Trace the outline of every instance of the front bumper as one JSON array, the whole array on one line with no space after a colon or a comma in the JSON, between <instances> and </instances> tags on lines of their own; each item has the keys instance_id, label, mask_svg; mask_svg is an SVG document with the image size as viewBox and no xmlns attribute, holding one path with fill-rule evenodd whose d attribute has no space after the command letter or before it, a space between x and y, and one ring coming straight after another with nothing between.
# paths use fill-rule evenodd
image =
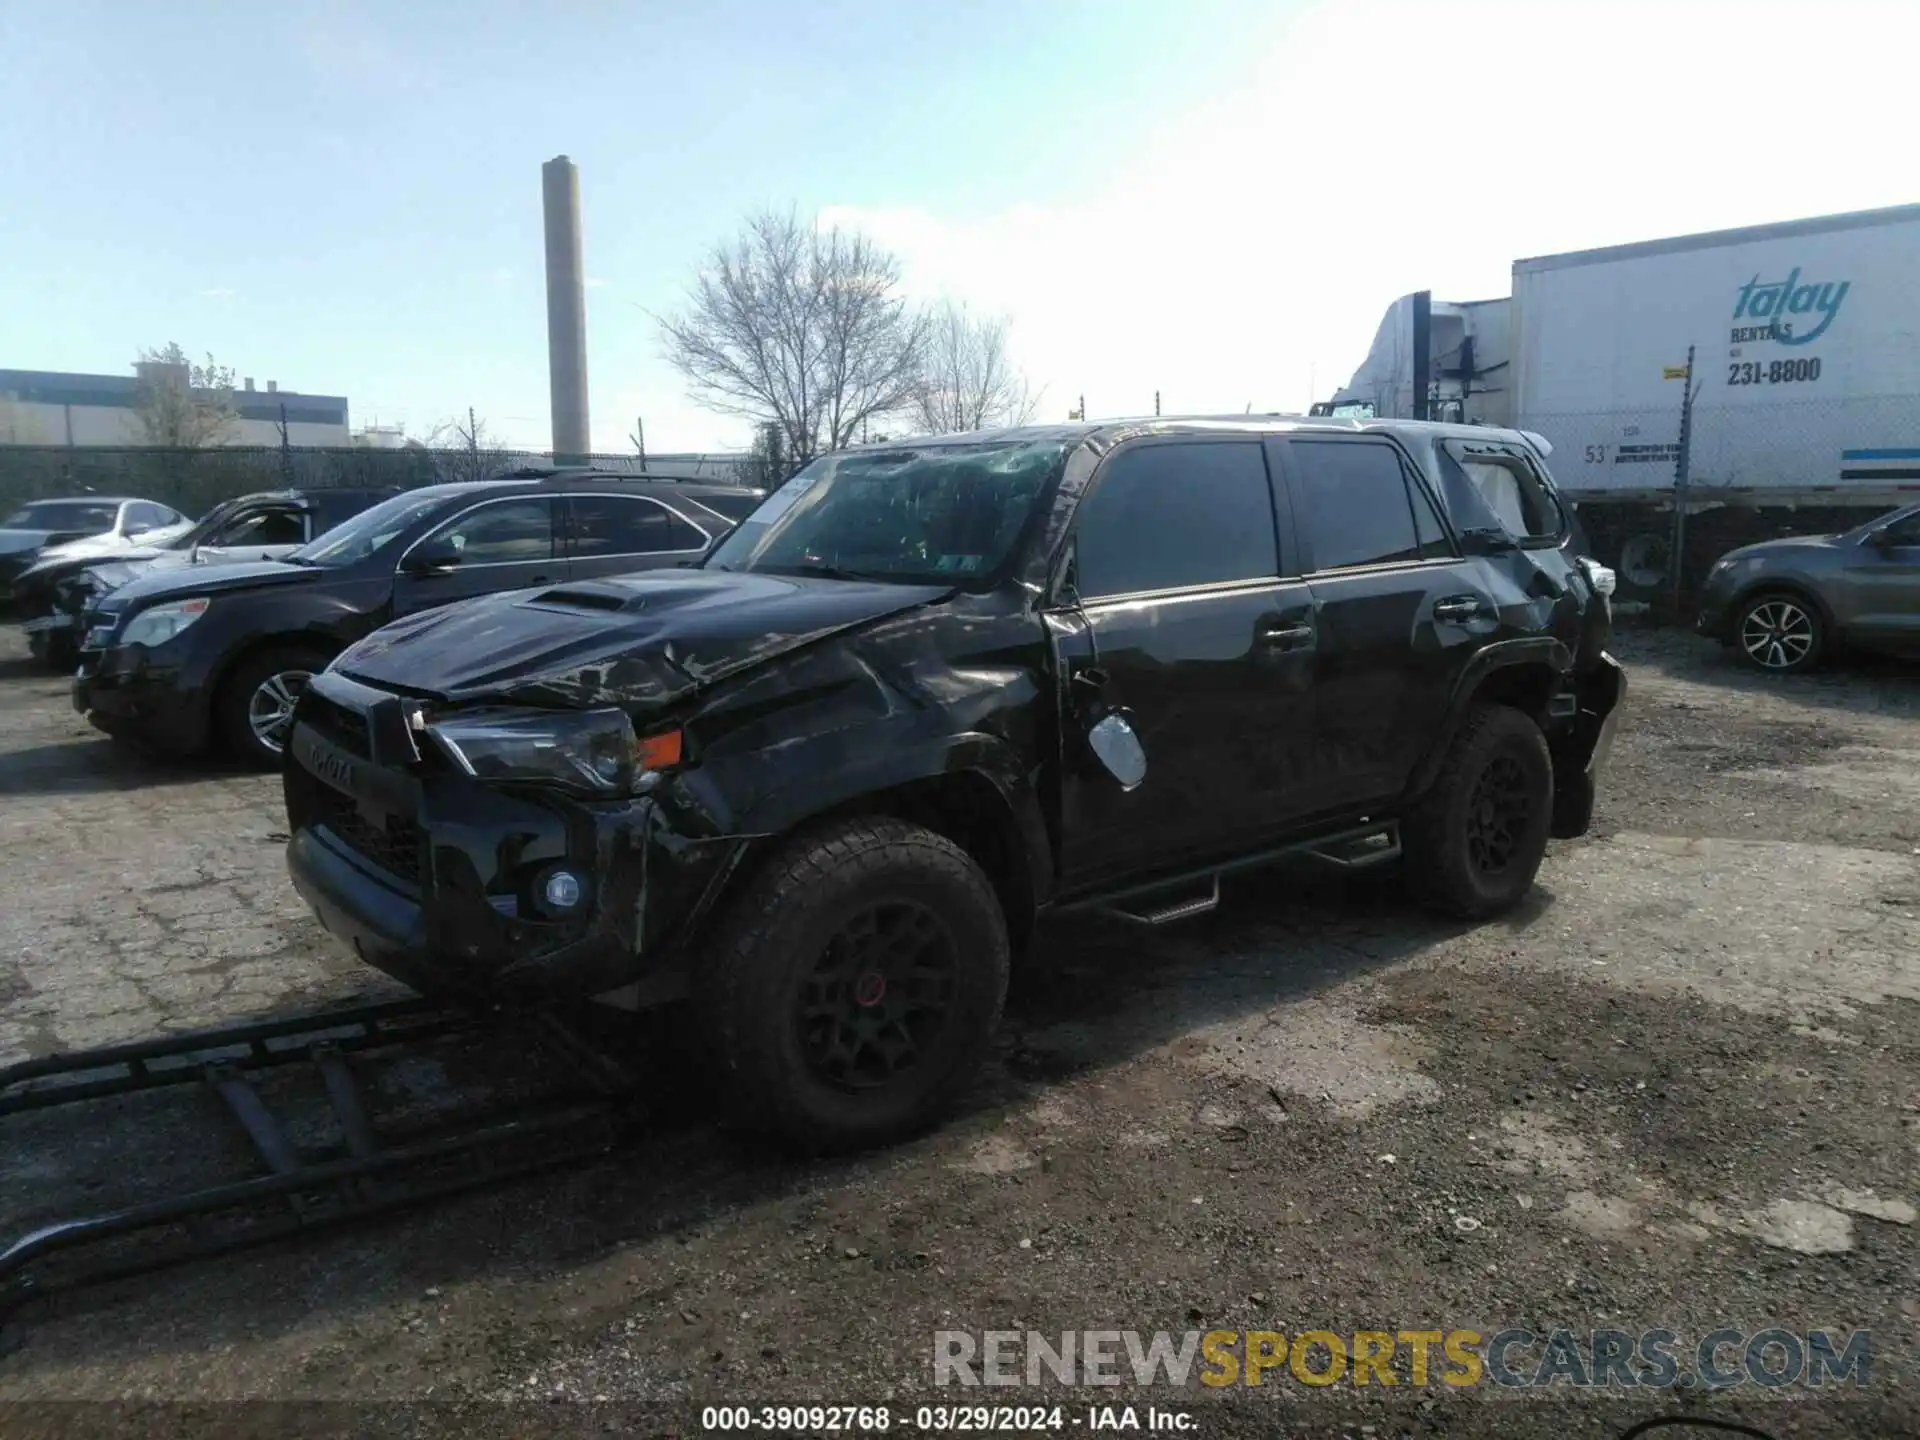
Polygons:
<instances>
[{"instance_id":1,"label":"front bumper","mask_svg":"<svg viewBox=\"0 0 1920 1440\"><path fill-rule=\"evenodd\" d=\"M168 647L133 646L83 652L71 686L72 706L98 729L162 753L187 756L205 748L209 732L209 714L205 696L184 683L178 659L167 655Z\"/></svg>"},{"instance_id":2,"label":"front bumper","mask_svg":"<svg viewBox=\"0 0 1920 1440\"><path fill-rule=\"evenodd\" d=\"M1609 654L1602 651L1597 665L1582 674L1577 685L1578 708L1571 724L1549 741L1554 764L1554 808L1550 833L1556 838L1575 838L1590 830L1599 776L1608 763L1623 709L1628 684L1625 669Z\"/></svg>"},{"instance_id":3,"label":"front bumper","mask_svg":"<svg viewBox=\"0 0 1920 1440\"><path fill-rule=\"evenodd\" d=\"M699 836L671 801L652 797L594 803L535 788L488 786L419 750L400 699L330 673L317 677L296 714L284 777L290 834L286 856L293 883L325 927L366 962L424 993L485 1002L587 999L666 977L677 968L697 924L746 844L739 837ZM556 915L541 900L543 878L562 866L583 880L584 899L573 911Z\"/></svg>"},{"instance_id":4,"label":"front bumper","mask_svg":"<svg viewBox=\"0 0 1920 1440\"><path fill-rule=\"evenodd\" d=\"M1696 632L1713 639L1724 645L1734 643L1733 627L1735 622L1734 587L1731 577L1719 577L1710 573L1702 588L1699 601L1699 611L1695 625Z\"/></svg>"}]
</instances>

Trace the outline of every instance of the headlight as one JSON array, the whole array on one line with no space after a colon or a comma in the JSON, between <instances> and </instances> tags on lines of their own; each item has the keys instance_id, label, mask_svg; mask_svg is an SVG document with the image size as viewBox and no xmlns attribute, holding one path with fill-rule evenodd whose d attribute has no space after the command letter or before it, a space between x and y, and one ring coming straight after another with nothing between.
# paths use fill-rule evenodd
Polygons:
<instances>
[{"instance_id":1,"label":"headlight","mask_svg":"<svg viewBox=\"0 0 1920 1440\"><path fill-rule=\"evenodd\" d=\"M1611 597L1617 589L1617 576L1615 571L1590 557L1581 557L1579 562L1595 591L1601 595Z\"/></svg>"},{"instance_id":2,"label":"headlight","mask_svg":"<svg viewBox=\"0 0 1920 1440\"><path fill-rule=\"evenodd\" d=\"M507 709L475 710L432 721L425 730L463 771L481 780L516 780L550 784L587 796L608 797L630 793L642 774L678 763L680 756L680 731L638 742L627 714L612 708L584 711Z\"/></svg>"},{"instance_id":3,"label":"headlight","mask_svg":"<svg viewBox=\"0 0 1920 1440\"><path fill-rule=\"evenodd\" d=\"M127 625L121 637L121 645L156 646L174 638L204 614L211 602L206 598L199 597L152 607L138 612Z\"/></svg>"}]
</instances>

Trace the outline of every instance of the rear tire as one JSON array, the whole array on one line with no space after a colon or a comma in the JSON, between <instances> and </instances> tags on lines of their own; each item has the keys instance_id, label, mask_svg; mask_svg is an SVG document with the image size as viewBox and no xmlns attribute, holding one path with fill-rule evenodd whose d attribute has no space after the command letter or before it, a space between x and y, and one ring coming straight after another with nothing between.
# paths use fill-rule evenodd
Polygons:
<instances>
[{"instance_id":1,"label":"rear tire","mask_svg":"<svg viewBox=\"0 0 1920 1440\"><path fill-rule=\"evenodd\" d=\"M1799 595L1781 590L1758 594L1743 602L1734 626L1734 644L1744 662L1754 668L1772 674L1798 673L1815 668L1824 656L1826 646L1825 627L1817 606Z\"/></svg>"},{"instance_id":2,"label":"rear tire","mask_svg":"<svg viewBox=\"0 0 1920 1440\"><path fill-rule=\"evenodd\" d=\"M1478 920L1504 913L1520 901L1532 885L1545 852L1554 810L1552 756L1538 725L1524 713L1504 705L1484 704L1473 707L1451 744L1437 780L1409 814L1402 829L1408 874L1413 889L1426 906L1455 917Z\"/></svg>"},{"instance_id":3,"label":"rear tire","mask_svg":"<svg viewBox=\"0 0 1920 1440\"><path fill-rule=\"evenodd\" d=\"M216 700L214 723L233 755L251 768L272 771L282 767L286 740L290 734L292 707L312 676L324 670L331 657L325 652L309 646L272 647L244 660L225 681Z\"/></svg>"},{"instance_id":4,"label":"rear tire","mask_svg":"<svg viewBox=\"0 0 1920 1440\"><path fill-rule=\"evenodd\" d=\"M991 883L972 858L950 840L920 827L887 818L859 818L826 826L790 840L731 900L709 945L697 999L734 1121L803 1154L841 1151L885 1144L917 1131L939 1116L978 1067L987 1052L1004 1003L1010 964L1006 921Z\"/></svg>"}]
</instances>

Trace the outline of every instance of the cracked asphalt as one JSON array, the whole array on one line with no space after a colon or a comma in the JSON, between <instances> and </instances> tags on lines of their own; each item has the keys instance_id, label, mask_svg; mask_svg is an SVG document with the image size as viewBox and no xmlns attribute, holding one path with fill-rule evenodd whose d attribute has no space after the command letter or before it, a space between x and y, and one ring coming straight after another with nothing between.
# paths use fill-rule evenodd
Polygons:
<instances>
[{"instance_id":1,"label":"cracked asphalt","mask_svg":"<svg viewBox=\"0 0 1920 1440\"><path fill-rule=\"evenodd\" d=\"M934 1331L1194 1330L1672 1329L1686 1346L1717 1328L1872 1331L1874 1367L1865 1387L1655 1391L1428 1385L1306 1387L1275 1371L1264 1386L1001 1390L999 1403L1138 1404L1192 1412L1198 1434L1615 1436L1634 1420L1674 1407L1743 1420L1781 1437L1920 1434L1914 1361L1920 1311L1920 670L1868 662L1801 680L1749 676L1689 636L1635 631L1620 638L1633 690L1591 836L1554 846L1536 895L1515 917L1473 930L1437 922L1402 904L1391 877L1246 876L1214 915L1148 938L1095 923L1045 933L1042 970L1014 1001L996 1061L949 1125L894 1152L811 1166L772 1161L703 1124L699 1068L665 1046L646 1135L618 1158L382 1223L86 1292L9 1329L0 1343L0 1431L96 1434L144 1414L150 1433L231 1433L268 1415L275 1433L645 1433L680 1427L698 1403L954 1404L984 1395L932 1385ZM391 991L328 944L284 881L277 782L200 767L154 768L93 735L10 635L0 641L0 1061ZM185 1090L0 1120L0 1235L248 1163L203 1095ZM456 1044L362 1069L384 1111L421 1113L509 1083L512 1056ZM275 1093L303 1136L321 1134L312 1099L291 1082ZM50 1402L223 1402L215 1410L73 1409ZM328 1401L360 1408L259 1411L241 1401Z\"/></svg>"}]
</instances>

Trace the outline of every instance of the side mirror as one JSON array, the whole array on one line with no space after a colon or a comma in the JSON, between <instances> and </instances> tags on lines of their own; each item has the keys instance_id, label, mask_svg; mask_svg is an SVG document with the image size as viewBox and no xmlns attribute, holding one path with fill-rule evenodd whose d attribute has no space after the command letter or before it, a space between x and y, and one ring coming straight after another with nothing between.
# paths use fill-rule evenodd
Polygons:
<instances>
[{"instance_id":1,"label":"side mirror","mask_svg":"<svg viewBox=\"0 0 1920 1440\"><path fill-rule=\"evenodd\" d=\"M462 563L462 556L450 538L437 538L417 546L407 554L402 564L405 573L415 576L425 576L447 574Z\"/></svg>"},{"instance_id":2,"label":"side mirror","mask_svg":"<svg viewBox=\"0 0 1920 1440\"><path fill-rule=\"evenodd\" d=\"M1131 791L1144 781L1147 770L1147 761L1143 746L1124 713L1110 710L1088 730L1088 743L1098 760L1124 791Z\"/></svg>"},{"instance_id":3,"label":"side mirror","mask_svg":"<svg viewBox=\"0 0 1920 1440\"><path fill-rule=\"evenodd\" d=\"M1108 696L1109 676L1100 669L1087 669L1074 676L1072 687L1074 707L1085 727L1088 747L1100 764L1125 792L1135 790L1143 781L1147 772L1147 759L1142 742L1133 726L1131 714L1125 707L1114 703Z\"/></svg>"}]
</instances>

